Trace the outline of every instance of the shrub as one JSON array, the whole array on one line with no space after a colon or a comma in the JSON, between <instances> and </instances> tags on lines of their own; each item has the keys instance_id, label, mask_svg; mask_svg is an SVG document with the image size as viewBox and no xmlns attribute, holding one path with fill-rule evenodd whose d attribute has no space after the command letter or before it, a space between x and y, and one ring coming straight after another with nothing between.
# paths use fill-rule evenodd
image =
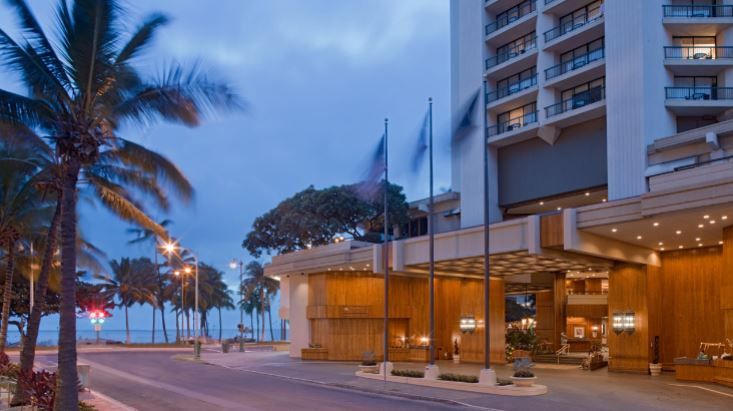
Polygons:
<instances>
[{"instance_id":1,"label":"shrub","mask_svg":"<svg viewBox=\"0 0 733 411\"><path fill-rule=\"evenodd\" d=\"M0 376L12 379L17 381L19 377L20 371L20 365L13 363L9 363L4 365L0 365Z\"/></svg>"},{"instance_id":2,"label":"shrub","mask_svg":"<svg viewBox=\"0 0 733 411\"><path fill-rule=\"evenodd\" d=\"M424 376L424 372L422 371L408 370L394 370L390 373L394 376L398 376L414 378L423 378Z\"/></svg>"},{"instance_id":3,"label":"shrub","mask_svg":"<svg viewBox=\"0 0 733 411\"><path fill-rule=\"evenodd\" d=\"M497 380L497 386L504 386L513 385L513 383L511 380L499 378Z\"/></svg>"},{"instance_id":4,"label":"shrub","mask_svg":"<svg viewBox=\"0 0 733 411\"><path fill-rule=\"evenodd\" d=\"M54 408L56 379L56 374L44 370L26 373L20 378L23 378L28 387L27 391L30 397L31 404L41 410L51 410Z\"/></svg>"},{"instance_id":5,"label":"shrub","mask_svg":"<svg viewBox=\"0 0 733 411\"><path fill-rule=\"evenodd\" d=\"M92 405L86 403L82 401L79 401L78 405L79 411L99 411L97 408Z\"/></svg>"},{"instance_id":6,"label":"shrub","mask_svg":"<svg viewBox=\"0 0 733 411\"><path fill-rule=\"evenodd\" d=\"M477 376L469 375L455 374L447 373L445 374L439 374L438 379L446 381L451 381L467 383L478 383L479 380Z\"/></svg>"},{"instance_id":7,"label":"shrub","mask_svg":"<svg viewBox=\"0 0 733 411\"><path fill-rule=\"evenodd\" d=\"M515 372L513 376L516 378L533 378L534 376L534 374L530 371L528 369L526 370L519 370Z\"/></svg>"},{"instance_id":8,"label":"shrub","mask_svg":"<svg viewBox=\"0 0 733 411\"><path fill-rule=\"evenodd\" d=\"M362 354L362 360L361 365L364 366L376 366L377 364L375 354L373 351L367 351Z\"/></svg>"}]
</instances>

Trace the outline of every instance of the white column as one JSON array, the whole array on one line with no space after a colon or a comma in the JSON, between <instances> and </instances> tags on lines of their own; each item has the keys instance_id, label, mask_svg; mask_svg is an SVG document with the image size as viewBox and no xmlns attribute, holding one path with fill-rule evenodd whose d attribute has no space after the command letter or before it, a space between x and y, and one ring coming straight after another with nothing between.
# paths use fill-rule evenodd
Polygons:
<instances>
[{"instance_id":1,"label":"white column","mask_svg":"<svg viewBox=\"0 0 733 411\"><path fill-rule=\"evenodd\" d=\"M301 358L301 349L308 348L310 331L309 322L306 315L306 309L308 305L308 275L294 274L289 277L289 303L290 337L290 357Z\"/></svg>"}]
</instances>

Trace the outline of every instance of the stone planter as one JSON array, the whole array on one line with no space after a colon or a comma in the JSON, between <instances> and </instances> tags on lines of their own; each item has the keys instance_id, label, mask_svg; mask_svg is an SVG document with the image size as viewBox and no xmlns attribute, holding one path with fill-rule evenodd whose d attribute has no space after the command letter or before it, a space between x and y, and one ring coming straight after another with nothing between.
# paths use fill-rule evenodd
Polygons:
<instances>
[{"instance_id":1,"label":"stone planter","mask_svg":"<svg viewBox=\"0 0 733 411\"><path fill-rule=\"evenodd\" d=\"M374 364L376 365L359 365L359 371L366 373L372 373L376 374L378 372L378 368L379 368L378 364Z\"/></svg>"},{"instance_id":2,"label":"stone planter","mask_svg":"<svg viewBox=\"0 0 733 411\"><path fill-rule=\"evenodd\" d=\"M512 375L511 379L514 385L518 387L531 387L534 383L534 381L538 378L536 377L525 378L519 377L513 377Z\"/></svg>"},{"instance_id":3,"label":"stone planter","mask_svg":"<svg viewBox=\"0 0 733 411\"><path fill-rule=\"evenodd\" d=\"M454 354L452 359L454 364L459 364L460 362L460 355L456 354Z\"/></svg>"},{"instance_id":4,"label":"stone planter","mask_svg":"<svg viewBox=\"0 0 733 411\"><path fill-rule=\"evenodd\" d=\"M658 376L661 374L662 368L662 364L656 364L650 363L649 366L651 376Z\"/></svg>"}]
</instances>

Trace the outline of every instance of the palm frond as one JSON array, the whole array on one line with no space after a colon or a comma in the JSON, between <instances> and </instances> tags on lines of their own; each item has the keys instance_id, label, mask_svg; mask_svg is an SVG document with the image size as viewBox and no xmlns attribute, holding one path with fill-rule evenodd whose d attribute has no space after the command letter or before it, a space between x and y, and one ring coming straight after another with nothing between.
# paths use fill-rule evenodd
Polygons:
<instances>
[{"instance_id":1,"label":"palm frond","mask_svg":"<svg viewBox=\"0 0 733 411\"><path fill-rule=\"evenodd\" d=\"M27 126L32 127L47 125L50 119L54 118L53 110L42 101L33 99L0 89L0 121L6 122L12 124L23 124Z\"/></svg>"},{"instance_id":2,"label":"palm frond","mask_svg":"<svg viewBox=\"0 0 733 411\"><path fill-rule=\"evenodd\" d=\"M122 48L116 59L116 65L126 64L128 60L134 59L149 45L158 29L169 22L168 16L158 13L153 13L145 18L144 22L136 31Z\"/></svg>"},{"instance_id":3,"label":"palm frond","mask_svg":"<svg viewBox=\"0 0 733 411\"><path fill-rule=\"evenodd\" d=\"M137 170L113 165L97 165L84 170L84 176L93 176L98 179L104 180L121 185L127 188L134 188L150 199L154 201L159 208L167 212L170 208L170 202L165 192L158 183L156 177L147 175Z\"/></svg>"}]
</instances>

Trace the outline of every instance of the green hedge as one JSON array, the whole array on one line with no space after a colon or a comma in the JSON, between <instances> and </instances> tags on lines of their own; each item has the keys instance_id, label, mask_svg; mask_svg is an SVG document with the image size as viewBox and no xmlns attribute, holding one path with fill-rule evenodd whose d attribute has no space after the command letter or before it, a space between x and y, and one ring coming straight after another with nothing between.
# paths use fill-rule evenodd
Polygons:
<instances>
[{"instance_id":1,"label":"green hedge","mask_svg":"<svg viewBox=\"0 0 733 411\"><path fill-rule=\"evenodd\" d=\"M454 374L448 373L438 375L438 379L446 381L451 381L469 383L478 383L479 380L478 377L471 375Z\"/></svg>"},{"instance_id":2,"label":"green hedge","mask_svg":"<svg viewBox=\"0 0 733 411\"><path fill-rule=\"evenodd\" d=\"M424 372L422 371L408 370L392 370L391 374L394 376L398 376L414 378L423 378L424 376Z\"/></svg>"}]
</instances>

